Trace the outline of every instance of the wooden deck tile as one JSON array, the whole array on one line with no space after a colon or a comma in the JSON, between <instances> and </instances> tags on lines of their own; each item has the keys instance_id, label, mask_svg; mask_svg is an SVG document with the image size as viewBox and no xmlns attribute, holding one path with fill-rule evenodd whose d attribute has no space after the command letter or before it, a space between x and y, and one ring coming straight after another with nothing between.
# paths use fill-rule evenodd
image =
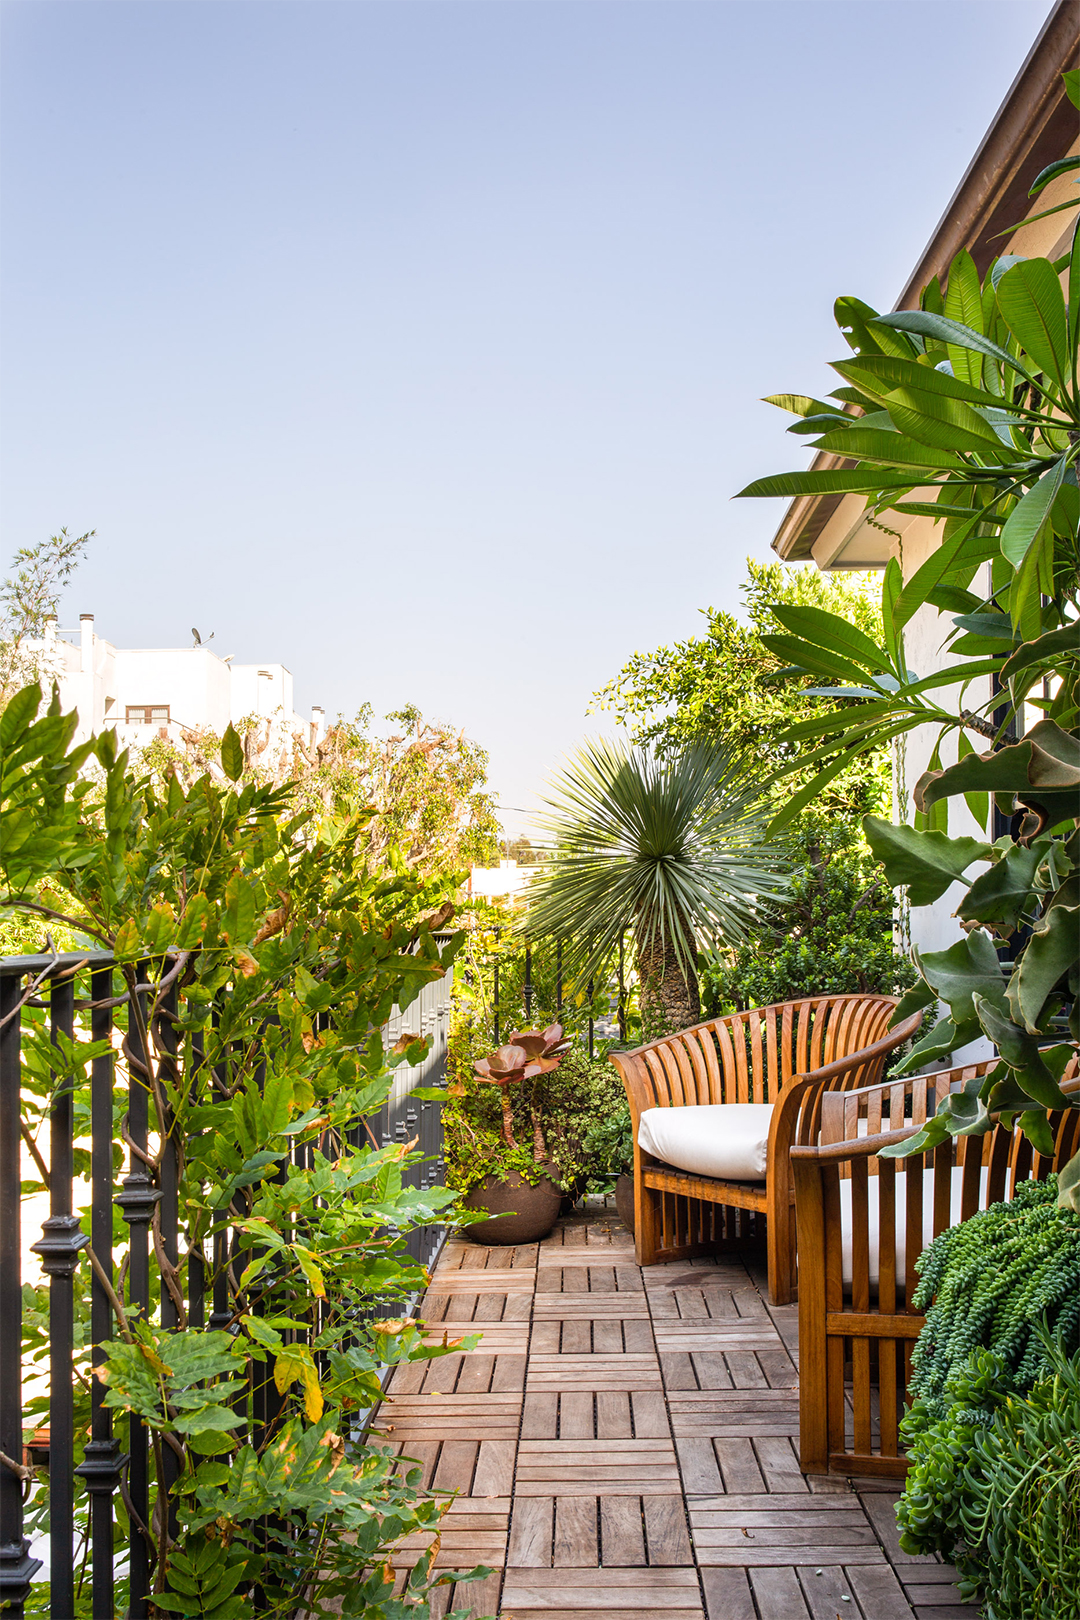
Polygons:
<instances>
[{"instance_id":1,"label":"wooden deck tile","mask_svg":"<svg viewBox=\"0 0 1080 1620\"><path fill-rule=\"evenodd\" d=\"M611 1292L563 1292L536 1294L533 1310L533 1322L582 1318L593 1320L649 1320L649 1311L644 1293L626 1294Z\"/></svg>"},{"instance_id":2,"label":"wooden deck tile","mask_svg":"<svg viewBox=\"0 0 1080 1620\"><path fill-rule=\"evenodd\" d=\"M636 1496L617 1496L605 1495L600 1498L600 1525L602 1565L609 1568L620 1566L643 1567L646 1562L642 1500Z\"/></svg>"},{"instance_id":3,"label":"wooden deck tile","mask_svg":"<svg viewBox=\"0 0 1080 1620\"><path fill-rule=\"evenodd\" d=\"M447 1320L432 1323L424 1333L425 1342L442 1342L444 1335L450 1342L469 1335L482 1334L481 1342L475 1349L481 1353L492 1354L503 1352L526 1352L529 1340L529 1325L527 1321L496 1322Z\"/></svg>"},{"instance_id":4,"label":"wooden deck tile","mask_svg":"<svg viewBox=\"0 0 1080 1620\"><path fill-rule=\"evenodd\" d=\"M667 1396L673 1431L679 1437L776 1436L785 1437L799 1434L798 1396L789 1392L766 1389L759 1391L668 1390Z\"/></svg>"},{"instance_id":5,"label":"wooden deck tile","mask_svg":"<svg viewBox=\"0 0 1080 1620\"><path fill-rule=\"evenodd\" d=\"M521 1395L424 1394L418 1395L393 1395L381 1404L374 1427L388 1438L405 1443L419 1440L465 1438L481 1440L517 1441L522 1401Z\"/></svg>"},{"instance_id":6,"label":"wooden deck tile","mask_svg":"<svg viewBox=\"0 0 1080 1620\"><path fill-rule=\"evenodd\" d=\"M670 1441L648 1439L634 1440L597 1440L571 1439L552 1441L521 1441L518 1450L515 1491L520 1496L681 1495L676 1457Z\"/></svg>"},{"instance_id":7,"label":"wooden deck tile","mask_svg":"<svg viewBox=\"0 0 1080 1620\"><path fill-rule=\"evenodd\" d=\"M497 1294L528 1294L534 1291L536 1274L533 1268L484 1272L454 1270L448 1271L438 1267L424 1300L425 1309L434 1296L490 1293Z\"/></svg>"},{"instance_id":8,"label":"wooden deck tile","mask_svg":"<svg viewBox=\"0 0 1080 1620\"><path fill-rule=\"evenodd\" d=\"M504 1611L512 1612L515 1620L530 1620L541 1614L545 1620L576 1620L579 1615L588 1615L591 1620L625 1620L626 1615L654 1611L659 1612L668 1620L703 1620L696 1570L686 1568L616 1568L535 1570L508 1567L505 1573L502 1602Z\"/></svg>"},{"instance_id":9,"label":"wooden deck tile","mask_svg":"<svg viewBox=\"0 0 1080 1620\"><path fill-rule=\"evenodd\" d=\"M642 1353L614 1355L534 1355L530 1357L528 1371L528 1388L531 1393L542 1389L603 1391L616 1390L648 1390L661 1388L660 1369L655 1356Z\"/></svg>"},{"instance_id":10,"label":"wooden deck tile","mask_svg":"<svg viewBox=\"0 0 1080 1620\"><path fill-rule=\"evenodd\" d=\"M779 1341L773 1329L767 1322L763 1325L753 1320L724 1322L659 1319L654 1318L654 1329L657 1347L660 1351L745 1351L777 1349Z\"/></svg>"}]
</instances>

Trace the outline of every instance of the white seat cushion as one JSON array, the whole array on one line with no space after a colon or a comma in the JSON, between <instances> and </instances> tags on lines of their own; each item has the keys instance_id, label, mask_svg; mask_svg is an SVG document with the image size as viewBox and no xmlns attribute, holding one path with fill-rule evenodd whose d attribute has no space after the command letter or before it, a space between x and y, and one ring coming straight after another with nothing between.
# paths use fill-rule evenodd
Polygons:
<instances>
[{"instance_id":1,"label":"white seat cushion","mask_svg":"<svg viewBox=\"0 0 1080 1620\"><path fill-rule=\"evenodd\" d=\"M736 1181L762 1181L766 1175L768 1138L773 1104L729 1104L676 1106L647 1109L639 1116L638 1145L645 1151L668 1164L688 1172Z\"/></svg>"},{"instance_id":2,"label":"white seat cushion","mask_svg":"<svg viewBox=\"0 0 1080 1620\"><path fill-rule=\"evenodd\" d=\"M898 1171L895 1178L895 1271L898 1284L903 1286L906 1264L906 1172ZM845 1286L852 1283L852 1181L843 1178L840 1183L842 1258L842 1275ZM880 1271L878 1204L879 1197L876 1177L870 1177L868 1187L869 1278L871 1283L878 1284ZM923 1239L922 1248L928 1246L933 1236L933 1175L927 1172L924 1176L922 1193ZM960 1217L963 1167L953 1167L951 1173L950 1224L958 1224ZM984 1166L981 1171L980 1204L984 1200L989 1170Z\"/></svg>"}]
</instances>

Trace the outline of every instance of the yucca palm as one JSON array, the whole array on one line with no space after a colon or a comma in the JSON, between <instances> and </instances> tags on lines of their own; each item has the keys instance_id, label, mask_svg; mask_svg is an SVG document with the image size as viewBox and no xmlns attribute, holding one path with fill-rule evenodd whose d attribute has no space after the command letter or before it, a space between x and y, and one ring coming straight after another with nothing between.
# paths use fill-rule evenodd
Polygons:
<instances>
[{"instance_id":1,"label":"yucca palm","mask_svg":"<svg viewBox=\"0 0 1080 1620\"><path fill-rule=\"evenodd\" d=\"M587 980L627 930L634 936L645 1038L687 1027L701 1019L695 959L698 950L743 943L762 904L784 897L781 863L761 837L767 815L756 787L747 785L728 753L703 743L677 753L627 747L617 741L597 740L586 743L555 781L542 822L555 843L554 857L531 886L525 928L532 937L554 937L571 943L579 981Z\"/></svg>"}]
</instances>

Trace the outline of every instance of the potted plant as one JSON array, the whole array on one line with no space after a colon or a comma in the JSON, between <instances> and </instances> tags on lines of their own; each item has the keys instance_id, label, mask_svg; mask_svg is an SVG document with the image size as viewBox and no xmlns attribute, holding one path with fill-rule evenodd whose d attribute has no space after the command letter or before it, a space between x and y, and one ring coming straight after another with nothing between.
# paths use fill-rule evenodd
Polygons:
<instances>
[{"instance_id":1,"label":"potted plant","mask_svg":"<svg viewBox=\"0 0 1080 1620\"><path fill-rule=\"evenodd\" d=\"M499 1148L503 1151L489 1152L486 1170L483 1152L475 1163L463 1203L466 1209L489 1212L491 1219L474 1222L466 1231L477 1242L511 1244L534 1242L547 1235L558 1216L564 1191L549 1174L551 1167L541 1119L540 1100L533 1087L528 1106L532 1135L531 1149L523 1149L516 1138L512 1090L556 1070L567 1048L561 1025L555 1023L542 1030L513 1032L508 1043L472 1065L478 1084L498 1087L501 1120Z\"/></svg>"},{"instance_id":2,"label":"potted plant","mask_svg":"<svg viewBox=\"0 0 1080 1620\"><path fill-rule=\"evenodd\" d=\"M586 1133L583 1145L590 1164L592 1177L605 1193L613 1190L619 1218L630 1233L634 1232L633 1139L630 1112L624 1098L616 1108L597 1120Z\"/></svg>"}]
</instances>

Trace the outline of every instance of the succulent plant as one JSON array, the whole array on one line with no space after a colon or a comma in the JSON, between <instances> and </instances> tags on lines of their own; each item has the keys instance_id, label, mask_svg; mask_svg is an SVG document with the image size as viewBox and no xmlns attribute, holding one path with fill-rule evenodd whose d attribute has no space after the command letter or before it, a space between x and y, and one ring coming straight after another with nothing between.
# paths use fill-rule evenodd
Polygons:
<instances>
[{"instance_id":1,"label":"succulent plant","mask_svg":"<svg viewBox=\"0 0 1080 1620\"><path fill-rule=\"evenodd\" d=\"M509 1086L551 1071L557 1067L569 1044L563 1037L562 1025L555 1023L542 1030L528 1030L511 1034L509 1043L500 1047L488 1057L474 1062L474 1070L481 1083L494 1084L501 1088L504 1142L512 1148L517 1147L513 1132L512 1106L508 1094ZM547 1159L547 1150L539 1124L539 1116L534 1108L534 1155L541 1160Z\"/></svg>"}]
</instances>

